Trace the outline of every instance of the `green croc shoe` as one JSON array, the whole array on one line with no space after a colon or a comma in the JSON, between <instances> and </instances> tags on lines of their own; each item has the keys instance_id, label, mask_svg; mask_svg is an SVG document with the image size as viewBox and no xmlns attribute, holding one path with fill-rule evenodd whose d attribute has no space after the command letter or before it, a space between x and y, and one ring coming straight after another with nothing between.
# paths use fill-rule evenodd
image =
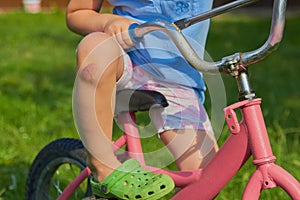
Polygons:
<instances>
[{"instance_id":1,"label":"green croc shoe","mask_svg":"<svg viewBox=\"0 0 300 200\"><path fill-rule=\"evenodd\" d=\"M106 178L102 182L98 183L92 180L91 181L92 190L94 194L101 197L122 199L129 200L157 200L169 195L168 194L172 193L175 186L173 180L168 176L164 174L155 174L146 170L142 168L137 160L133 159L130 159L126 161Z\"/></svg>"}]
</instances>

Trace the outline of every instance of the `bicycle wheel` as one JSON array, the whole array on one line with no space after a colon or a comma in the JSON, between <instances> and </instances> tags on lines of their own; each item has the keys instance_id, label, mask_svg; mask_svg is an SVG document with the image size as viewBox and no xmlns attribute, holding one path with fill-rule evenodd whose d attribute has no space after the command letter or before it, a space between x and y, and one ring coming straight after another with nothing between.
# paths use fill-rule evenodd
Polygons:
<instances>
[{"instance_id":1,"label":"bicycle wheel","mask_svg":"<svg viewBox=\"0 0 300 200\"><path fill-rule=\"evenodd\" d=\"M54 141L50 143L41 150L35 159L32 165L31 165L26 184L26 200L52 200L56 199L62 192L65 187L85 168L86 164L86 154L83 146L80 140L68 138L62 138ZM91 196L91 190L88 179L87 179L78 187L70 199L83 199L84 197Z\"/></svg>"}]
</instances>

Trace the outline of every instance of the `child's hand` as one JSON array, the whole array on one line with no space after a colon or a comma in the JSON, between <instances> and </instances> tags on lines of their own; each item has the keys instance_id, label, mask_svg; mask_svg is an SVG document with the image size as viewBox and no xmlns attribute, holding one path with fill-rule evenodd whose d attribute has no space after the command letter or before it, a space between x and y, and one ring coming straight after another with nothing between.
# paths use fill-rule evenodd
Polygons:
<instances>
[{"instance_id":1,"label":"child's hand","mask_svg":"<svg viewBox=\"0 0 300 200\"><path fill-rule=\"evenodd\" d=\"M131 24L136 22L126 18L114 15L113 15L111 19L106 22L104 30L105 33L115 37L117 41L121 46L123 49L127 49L135 45L133 41L131 39L128 32L128 29Z\"/></svg>"}]
</instances>

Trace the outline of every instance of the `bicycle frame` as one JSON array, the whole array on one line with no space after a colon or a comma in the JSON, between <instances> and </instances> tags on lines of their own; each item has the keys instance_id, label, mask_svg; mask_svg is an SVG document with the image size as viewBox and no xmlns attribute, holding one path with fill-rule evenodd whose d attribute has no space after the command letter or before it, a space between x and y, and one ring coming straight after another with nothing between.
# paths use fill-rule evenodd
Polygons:
<instances>
[{"instance_id":1,"label":"bicycle frame","mask_svg":"<svg viewBox=\"0 0 300 200\"><path fill-rule=\"evenodd\" d=\"M260 106L261 99L255 99L242 101L225 108L225 115L231 134L220 150L210 163L203 169L199 180L186 187L176 195L173 199L196 199L200 197L200 199L211 199L217 195L218 193L237 172L249 157L251 154L253 157L253 164L258 167L251 177L247 185L243 194L243 199L258 199L260 195L261 190L273 188L277 186L281 187L289 194L292 199L300 199L300 183L291 175L274 163L275 159L276 159L272 152ZM240 123L238 123L234 109L240 109L242 113L243 119Z\"/></svg>"},{"instance_id":2,"label":"bicycle frame","mask_svg":"<svg viewBox=\"0 0 300 200\"><path fill-rule=\"evenodd\" d=\"M160 169L154 167L146 166L139 137L139 133L135 123L135 117L134 113L122 113L118 121L123 124L124 134L113 145L115 152L125 144L129 153L129 157L135 158L141 163L143 167L156 173L165 173L172 177L177 187L183 188L172 199L176 200L191 199L213 199L239 170L252 155L253 163L256 167L245 188L242 199L258 199L262 190L276 187L280 187L287 192L292 199L300 199L300 183L289 173L274 163L276 159L273 154L261 109L261 99L256 98L249 82L246 67L249 65L262 59L273 51L281 39L283 30L284 20L282 7L285 7L285 1L277 0L274 4L273 21L270 35L267 42L263 46L257 50L243 54L239 53L225 58L222 62L214 63L214 65L221 66L229 66L226 71L236 78L239 90L240 97L240 101L225 108L224 111L226 121L231 134L212 160L202 169L191 171L172 171ZM88 178L91 173L90 168L85 168L77 178L71 183L67 187L63 192L58 199L63 200L69 197L84 179ZM239 0L240 4L233 4L223 9L217 9L219 13L231 9L255 0ZM202 15L202 20L214 16L217 12L212 11ZM238 121L235 110L241 110L242 116L242 120ZM188 24L193 22L184 20L177 23L184 27L184 23ZM201 64L197 70L203 69ZM196 21L200 19L192 19Z\"/></svg>"},{"instance_id":3,"label":"bicycle frame","mask_svg":"<svg viewBox=\"0 0 300 200\"><path fill-rule=\"evenodd\" d=\"M251 177L243 193L243 199L258 199L260 195L261 190L273 188L277 186L281 187L289 194L292 199L300 199L300 183L291 175L280 167L274 164L275 158L272 152L260 105L262 99L256 98L238 102L224 109L227 124L230 130L231 134L215 156L205 168L192 171L172 171L146 166L144 159L141 145L138 134L138 130L135 123L135 117L134 113L123 113L119 119L123 126L125 133L114 144L114 150L116 151L124 145L126 145L130 157L135 158L147 169L157 173L165 173L172 177L177 187L184 188L179 192L172 199L176 200L189 199L211 199L215 197L229 181L239 170L252 154L253 158L253 163L257 168ZM91 174L90 168L85 168L82 172L64 191L58 199L66 199L71 195L81 182ZM242 113L243 118L239 123L234 110L240 109Z\"/></svg>"}]
</instances>

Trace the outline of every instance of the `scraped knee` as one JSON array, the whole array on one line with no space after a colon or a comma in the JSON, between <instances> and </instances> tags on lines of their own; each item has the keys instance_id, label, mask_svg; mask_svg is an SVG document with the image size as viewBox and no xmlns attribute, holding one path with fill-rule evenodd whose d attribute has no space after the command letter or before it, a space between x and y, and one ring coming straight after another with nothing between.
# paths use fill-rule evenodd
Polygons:
<instances>
[{"instance_id":1,"label":"scraped knee","mask_svg":"<svg viewBox=\"0 0 300 200\"><path fill-rule=\"evenodd\" d=\"M97 81L97 76L99 69L97 69L97 65L95 63L91 63L86 66L81 67L81 69L77 72L80 74L78 74L83 81L88 81L86 82L95 83L93 82Z\"/></svg>"},{"instance_id":2,"label":"scraped knee","mask_svg":"<svg viewBox=\"0 0 300 200\"><path fill-rule=\"evenodd\" d=\"M110 36L104 33L99 32L95 32L85 36L79 44L77 48L77 53L76 51L77 57L77 63L78 75L80 79L81 80L92 83L95 83L96 80L97 82L98 76L100 69L98 69L99 65L99 63L92 62L87 62L88 58L94 56L92 53L98 46L110 37Z\"/></svg>"},{"instance_id":3,"label":"scraped knee","mask_svg":"<svg viewBox=\"0 0 300 200\"><path fill-rule=\"evenodd\" d=\"M99 32L95 32L88 35L79 43L77 50L77 63L78 75L80 79L91 83L95 83L95 81L98 81L100 74L104 72L108 66L117 59L119 59L123 52L120 47L117 43L114 38L104 33Z\"/></svg>"}]
</instances>

